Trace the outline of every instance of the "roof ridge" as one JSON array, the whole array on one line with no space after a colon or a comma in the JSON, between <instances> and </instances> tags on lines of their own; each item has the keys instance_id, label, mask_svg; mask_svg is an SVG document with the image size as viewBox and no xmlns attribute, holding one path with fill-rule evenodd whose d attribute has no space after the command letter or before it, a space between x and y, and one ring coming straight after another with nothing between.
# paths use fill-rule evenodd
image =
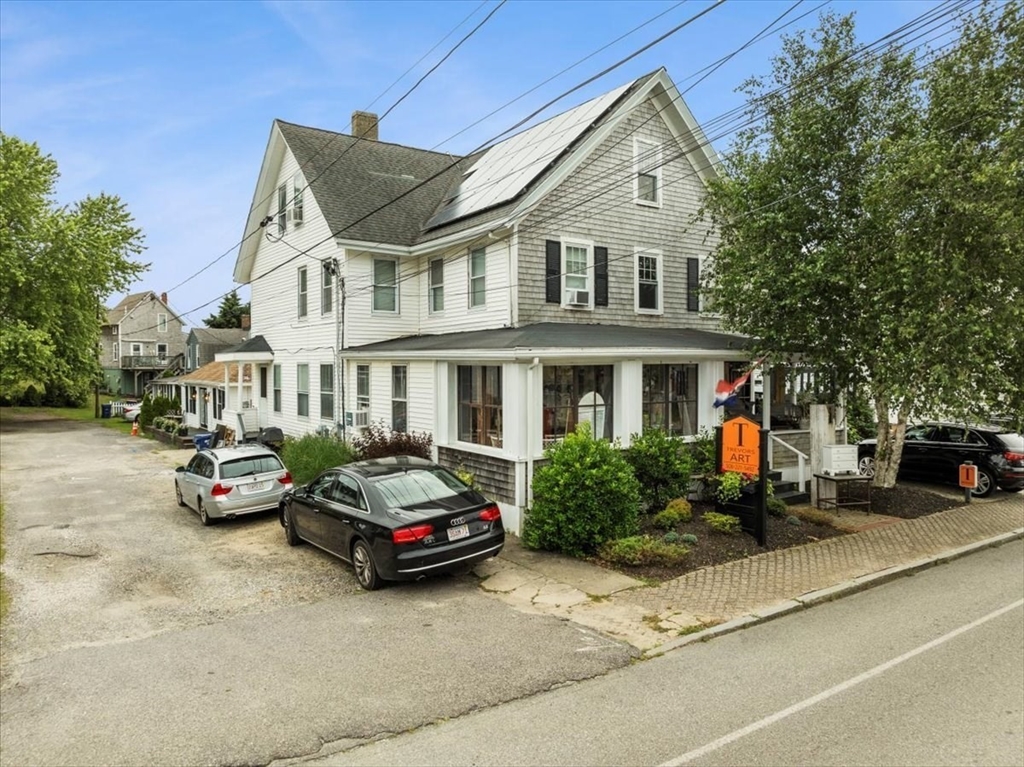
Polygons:
<instances>
[{"instance_id":1,"label":"roof ridge","mask_svg":"<svg viewBox=\"0 0 1024 767\"><path fill-rule=\"evenodd\" d=\"M377 139L366 139L369 143L391 146L410 150L427 154L448 157L459 160L464 159L464 155L456 155L449 152L436 151L394 142L385 141ZM359 140L359 137L349 134L322 128L295 123L277 118L275 118L275 123L277 123L307 130L311 130L338 136Z\"/></svg>"}]
</instances>

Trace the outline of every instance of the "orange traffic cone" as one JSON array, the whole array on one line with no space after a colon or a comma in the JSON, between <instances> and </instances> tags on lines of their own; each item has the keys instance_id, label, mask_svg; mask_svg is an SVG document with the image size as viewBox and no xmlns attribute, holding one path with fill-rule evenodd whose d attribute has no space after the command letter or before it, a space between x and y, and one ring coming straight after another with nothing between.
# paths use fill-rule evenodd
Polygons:
<instances>
[{"instance_id":1,"label":"orange traffic cone","mask_svg":"<svg viewBox=\"0 0 1024 767\"><path fill-rule=\"evenodd\" d=\"M131 436L138 436L139 431L137 419L132 422Z\"/></svg>"}]
</instances>

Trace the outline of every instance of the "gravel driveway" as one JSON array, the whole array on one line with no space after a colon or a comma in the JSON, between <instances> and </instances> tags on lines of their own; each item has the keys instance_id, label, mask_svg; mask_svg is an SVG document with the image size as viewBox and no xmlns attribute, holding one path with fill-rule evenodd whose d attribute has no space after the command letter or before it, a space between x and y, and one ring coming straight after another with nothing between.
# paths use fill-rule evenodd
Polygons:
<instances>
[{"instance_id":1,"label":"gravel driveway","mask_svg":"<svg viewBox=\"0 0 1024 767\"><path fill-rule=\"evenodd\" d=\"M274 513L202 527L195 513L175 505L173 470L190 454L92 425L37 417L5 416L0 426L6 555L4 574L13 605L0 633L0 764L256 764L328 751L548 689L565 681L589 678L630 662L632 650L588 630L547 616L522 614L480 594L472 578L441 578L364 593L346 566L310 546L288 547Z\"/></svg>"}]
</instances>

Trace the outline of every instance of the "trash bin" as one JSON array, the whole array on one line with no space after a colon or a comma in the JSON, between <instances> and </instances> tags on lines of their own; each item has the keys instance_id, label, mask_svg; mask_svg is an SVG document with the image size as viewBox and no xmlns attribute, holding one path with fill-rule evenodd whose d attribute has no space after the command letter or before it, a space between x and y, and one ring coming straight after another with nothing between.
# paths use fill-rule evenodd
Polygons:
<instances>
[{"instance_id":1,"label":"trash bin","mask_svg":"<svg viewBox=\"0 0 1024 767\"><path fill-rule=\"evenodd\" d=\"M214 434L210 433L202 433L194 435L193 439L195 447L197 451L210 448Z\"/></svg>"},{"instance_id":2,"label":"trash bin","mask_svg":"<svg viewBox=\"0 0 1024 767\"><path fill-rule=\"evenodd\" d=\"M101 405L101 418L107 419L111 418L112 412L112 406L109 402Z\"/></svg>"}]
</instances>

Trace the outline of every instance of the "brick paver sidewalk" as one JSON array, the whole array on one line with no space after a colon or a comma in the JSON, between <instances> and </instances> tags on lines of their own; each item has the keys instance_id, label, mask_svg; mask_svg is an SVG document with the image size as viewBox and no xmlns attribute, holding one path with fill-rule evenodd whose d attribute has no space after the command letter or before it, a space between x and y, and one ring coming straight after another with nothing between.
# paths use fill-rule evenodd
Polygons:
<instances>
[{"instance_id":1,"label":"brick paver sidewalk","mask_svg":"<svg viewBox=\"0 0 1024 767\"><path fill-rule=\"evenodd\" d=\"M725 621L815 590L830 587L853 578L911 562L992 537L1024 528L1024 498L1018 495L998 502L979 503L825 541L771 552L690 573L654 588L634 590L616 595L615 601L635 604L653 613L684 610L704 622Z\"/></svg>"}]
</instances>

